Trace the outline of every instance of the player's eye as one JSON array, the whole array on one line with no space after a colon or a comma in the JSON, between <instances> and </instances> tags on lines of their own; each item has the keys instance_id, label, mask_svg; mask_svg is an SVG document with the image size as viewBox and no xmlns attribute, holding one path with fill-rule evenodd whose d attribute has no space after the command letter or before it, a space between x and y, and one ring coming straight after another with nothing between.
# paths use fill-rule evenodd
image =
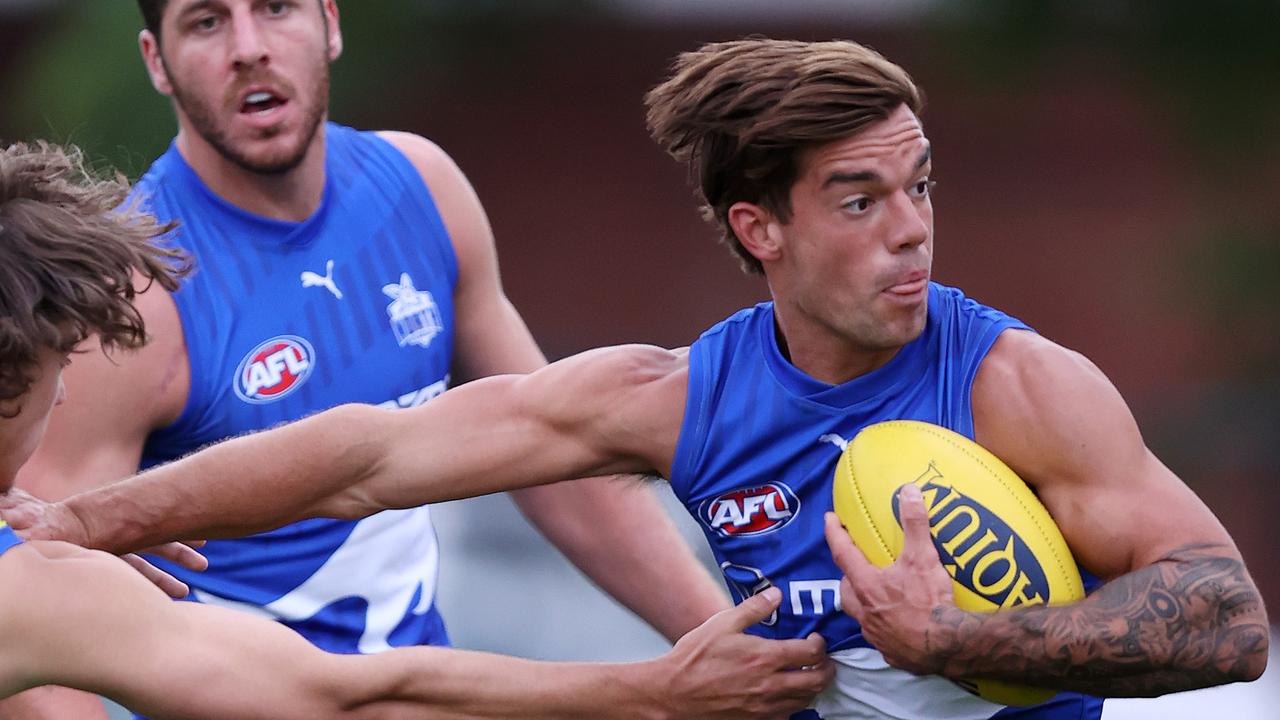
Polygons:
<instances>
[{"instance_id":1,"label":"player's eye","mask_svg":"<svg viewBox=\"0 0 1280 720\"><path fill-rule=\"evenodd\" d=\"M194 30L200 32L208 32L217 28L219 24L219 18L215 15L207 15L196 18L189 26Z\"/></svg>"},{"instance_id":2,"label":"player's eye","mask_svg":"<svg viewBox=\"0 0 1280 720\"><path fill-rule=\"evenodd\" d=\"M855 214L862 214L869 210L872 204L871 198L864 196L858 196L845 201L842 205L843 208Z\"/></svg>"},{"instance_id":3,"label":"player's eye","mask_svg":"<svg viewBox=\"0 0 1280 720\"><path fill-rule=\"evenodd\" d=\"M936 185L936 181L929 180L928 178L923 178L915 183L910 190L911 195L918 198L926 197L931 195L933 187Z\"/></svg>"},{"instance_id":4,"label":"player's eye","mask_svg":"<svg viewBox=\"0 0 1280 720\"><path fill-rule=\"evenodd\" d=\"M277 16L285 14L289 9L289 4L285 2L268 2L266 8L269 15Z\"/></svg>"}]
</instances>

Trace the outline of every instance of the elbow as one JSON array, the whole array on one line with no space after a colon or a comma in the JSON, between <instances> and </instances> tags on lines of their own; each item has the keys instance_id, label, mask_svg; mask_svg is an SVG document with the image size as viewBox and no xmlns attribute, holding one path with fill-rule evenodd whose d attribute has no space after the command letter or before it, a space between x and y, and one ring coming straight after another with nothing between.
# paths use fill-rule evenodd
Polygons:
<instances>
[{"instance_id":1,"label":"elbow","mask_svg":"<svg viewBox=\"0 0 1280 720\"><path fill-rule=\"evenodd\" d=\"M1261 628L1253 645L1244 655L1234 669L1232 681L1249 682L1259 679L1265 671L1268 663L1269 653L1269 644L1270 640L1266 625L1262 623Z\"/></svg>"},{"instance_id":2,"label":"elbow","mask_svg":"<svg viewBox=\"0 0 1280 720\"><path fill-rule=\"evenodd\" d=\"M1258 679L1264 672L1268 663L1271 635L1267 614L1260 595L1256 588L1252 588L1251 601L1238 603L1234 606L1243 608L1236 617L1229 622L1227 635L1232 639L1236 658L1228 670L1228 682L1249 682Z\"/></svg>"},{"instance_id":3,"label":"elbow","mask_svg":"<svg viewBox=\"0 0 1280 720\"><path fill-rule=\"evenodd\" d=\"M323 432L311 440L329 449L324 462L310 474L325 488L317 494L312 505L303 512L302 517L327 517L346 520L361 519L384 509L369 492L370 478L377 476L386 461L390 430L385 427L394 412L369 405L347 404L338 406L321 414L328 419Z\"/></svg>"}]
</instances>

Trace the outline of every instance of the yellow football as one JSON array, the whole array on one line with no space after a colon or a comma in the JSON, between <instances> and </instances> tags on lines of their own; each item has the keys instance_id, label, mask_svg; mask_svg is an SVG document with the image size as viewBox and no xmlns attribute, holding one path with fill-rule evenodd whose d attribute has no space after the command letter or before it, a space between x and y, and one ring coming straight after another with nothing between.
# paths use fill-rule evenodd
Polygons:
<instances>
[{"instance_id":1,"label":"yellow football","mask_svg":"<svg viewBox=\"0 0 1280 720\"><path fill-rule=\"evenodd\" d=\"M852 539L872 564L882 567L891 564L901 551L904 537L898 516L897 489L910 482L922 489L934 545L947 572L952 576L956 605L965 610L986 612L1034 604L1066 604L1084 598L1081 574L1058 527L1030 488L1003 462L978 444L946 428L920 421L887 421L865 427L848 445L838 462L834 477L834 506ZM985 699L1008 705L1031 705L1050 699L1057 691L979 679L957 683Z\"/></svg>"}]
</instances>

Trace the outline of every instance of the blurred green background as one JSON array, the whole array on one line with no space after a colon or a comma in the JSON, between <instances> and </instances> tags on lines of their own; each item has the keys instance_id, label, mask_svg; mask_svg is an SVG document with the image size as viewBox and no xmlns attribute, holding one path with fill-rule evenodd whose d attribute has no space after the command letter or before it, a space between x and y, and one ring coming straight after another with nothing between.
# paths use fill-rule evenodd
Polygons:
<instances>
[{"instance_id":1,"label":"blurred green background","mask_svg":"<svg viewBox=\"0 0 1280 720\"><path fill-rule=\"evenodd\" d=\"M602 344L631 341L686 345L703 328L766 293L761 283L743 277L696 213L683 172L645 136L641 98L677 53L705 41L757 34L805 39L852 38L872 45L913 73L930 98L924 119L936 151L937 278L1023 318L1045 334L1092 357L1127 396L1153 449L1203 497L1236 536L1273 609L1280 604L1273 523L1280 508L1280 65L1280 4L1272 0L1170 1L870 0L365 0L339 3L347 50L333 68L333 119L359 127L406 129L429 136L451 152L473 181L494 222L508 291L551 356ZM164 149L175 131L169 107L150 87L137 54L137 6L127 0L0 1L0 139L70 140L135 178Z\"/></svg>"}]
</instances>

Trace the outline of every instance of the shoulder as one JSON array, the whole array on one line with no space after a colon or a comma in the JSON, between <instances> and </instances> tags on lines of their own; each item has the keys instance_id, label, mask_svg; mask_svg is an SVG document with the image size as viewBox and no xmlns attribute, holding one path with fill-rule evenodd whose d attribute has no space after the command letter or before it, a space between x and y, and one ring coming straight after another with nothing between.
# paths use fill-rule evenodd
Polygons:
<instances>
[{"instance_id":1,"label":"shoulder","mask_svg":"<svg viewBox=\"0 0 1280 720\"><path fill-rule=\"evenodd\" d=\"M763 302L754 306L743 308L716 323L701 333L693 345L697 347L700 354L708 352L710 347L721 348L723 352L730 352L738 345L745 341L749 342L757 337L759 323L773 323L772 302Z\"/></svg>"},{"instance_id":2,"label":"shoulder","mask_svg":"<svg viewBox=\"0 0 1280 720\"><path fill-rule=\"evenodd\" d=\"M465 181L460 169L450 156L439 145L424 137L410 132L385 130L376 132L376 136L385 141L406 157L433 190L436 184Z\"/></svg>"},{"instance_id":3,"label":"shoulder","mask_svg":"<svg viewBox=\"0 0 1280 720\"><path fill-rule=\"evenodd\" d=\"M135 350L116 350L108 354L99 350L95 339L85 344L89 352L78 355L65 373L69 389L87 398L96 395L111 396L113 391L105 389L115 383L118 392L131 396L129 403L133 411L145 407L145 418L136 418L145 422L149 430L175 421L186 401L188 389L187 349L183 325L174 296L157 283L149 283L140 276L135 276L135 287L139 290L132 303L146 324L147 340L144 346Z\"/></svg>"},{"instance_id":4,"label":"shoulder","mask_svg":"<svg viewBox=\"0 0 1280 720\"><path fill-rule=\"evenodd\" d=\"M1104 373L1089 358L1029 331L1003 331L981 365L974 382L972 401L976 439L1012 466L1030 482L1047 478L1069 479L1079 474L1088 457L1107 458L1115 462L1132 460L1131 456L1146 449L1126 403Z\"/></svg>"},{"instance_id":5,"label":"shoulder","mask_svg":"<svg viewBox=\"0 0 1280 720\"><path fill-rule=\"evenodd\" d=\"M405 156L417 171L428 190L450 238L459 262L460 274L464 278L485 268L496 267L492 233L486 213L476 193L460 168L448 154L434 142L416 134L398 131L381 131L376 134ZM482 273L486 276L497 273Z\"/></svg>"},{"instance_id":6,"label":"shoulder","mask_svg":"<svg viewBox=\"0 0 1280 720\"><path fill-rule=\"evenodd\" d=\"M1040 413L1046 403L1058 403L1080 389L1095 391L1111 387L1103 372L1083 354L1064 347L1036 333L1024 330L1010 329L1000 334L979 369L974 386L975 402L1005 407L1001 414Z\"/></svg>"}]
</instances>

